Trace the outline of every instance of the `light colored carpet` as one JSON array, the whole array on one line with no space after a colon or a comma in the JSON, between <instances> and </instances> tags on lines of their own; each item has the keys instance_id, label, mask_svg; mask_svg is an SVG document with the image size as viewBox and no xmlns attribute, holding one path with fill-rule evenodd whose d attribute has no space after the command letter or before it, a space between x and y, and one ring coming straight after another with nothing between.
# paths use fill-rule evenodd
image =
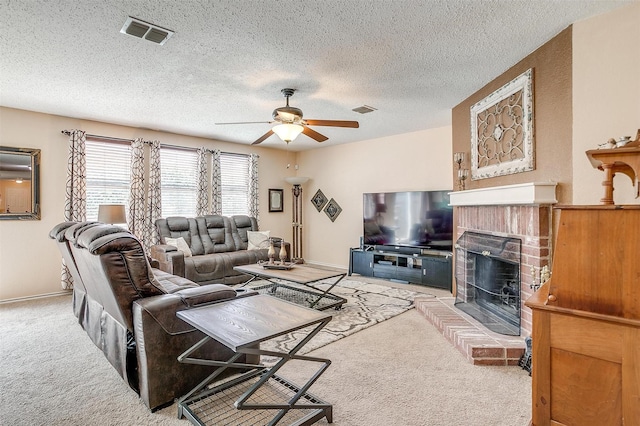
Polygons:
<instances>
[{"instance_id":1,"label":"light colored carpet","mask_svg":"<svg viewBox=\"0 0 640 426\"><path fill-rule=\"evenodd\" d=\"M331 359L333 364L311 389L312 393L334 404L334 426L379 425L452 425L505 426L528 425L531 411L531 379L525 371L517 367L480 367L471 365L413 308L402 314L315 350L310 354ZM177 419L176 404L151 414L90 341L72 314L70 296L59 296L50 298L0 305L0 425L188 425L189 421ZM308 365L295 361L283 368L282 375L302 383L309 373Z\"/></svg>"}]
</instances>

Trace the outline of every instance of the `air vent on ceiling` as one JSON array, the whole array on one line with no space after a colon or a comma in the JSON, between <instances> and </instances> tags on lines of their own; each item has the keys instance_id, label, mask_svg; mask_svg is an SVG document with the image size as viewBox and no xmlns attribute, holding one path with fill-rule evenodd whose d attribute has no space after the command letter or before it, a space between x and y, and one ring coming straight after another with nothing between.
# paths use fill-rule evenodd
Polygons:
<instances>
[{"instance_id":1,"label":"air vent on ceiling","mask_svg":"<svg viewBox=\"0 0 640 426\"><path fill-rule=\"evenodd\" d=\"M352 111L362 114L364 114L372 112L376 110L378 110L377 109L367 105L365 105L352 109Z\"/></svg>"},{"instance_id":2,"label":"air vent on ceiling","mask_svg":"<svg viewBox=\"0 0 640 426\"><path fill-rule=\"evenodd\" d=\"M127 34L153 42L162 45L175 33L172 31L146 22L132 17L128 17L120 32L126 34Z\"/></svg>"}]
</instances>

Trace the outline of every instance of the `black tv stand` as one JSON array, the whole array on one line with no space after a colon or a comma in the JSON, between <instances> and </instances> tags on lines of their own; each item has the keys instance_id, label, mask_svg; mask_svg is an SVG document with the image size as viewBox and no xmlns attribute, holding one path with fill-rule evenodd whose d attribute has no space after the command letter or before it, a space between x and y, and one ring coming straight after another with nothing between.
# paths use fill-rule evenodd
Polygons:
<instances>
[{"instance_id":1,"label":"black tv stand","mask_svg":"<svg viewBox=\"0 0 640 426\"><path fill-rule=\"evenodd\" d=\"M452 291L452 251L407 247L377 246L372 250L354 248L350 249L349 275L356 273L360 275L385 279L400 282L405 282L424 285Z\"/></svg>"}]
</instances>

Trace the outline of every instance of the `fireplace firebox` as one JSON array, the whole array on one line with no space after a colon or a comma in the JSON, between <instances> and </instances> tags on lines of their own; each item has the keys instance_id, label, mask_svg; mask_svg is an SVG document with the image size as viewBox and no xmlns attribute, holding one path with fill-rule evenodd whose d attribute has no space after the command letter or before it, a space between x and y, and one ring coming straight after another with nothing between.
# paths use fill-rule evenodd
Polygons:
<instances>
[{"instance_id":1,"label":"fireplace firebox","mask_svg":"<svg viewBox=\"0 0 640 426\"><path fill-rule=\"evenodd\" d=\"M521 240L517 238L499 236L466 231L458 240L455 247L456 257L456 299L455 306L473 317L479 321L490 330L505 335L520 335L521 286L520 277L521 251Z\"/></svg>"}]
</instances>

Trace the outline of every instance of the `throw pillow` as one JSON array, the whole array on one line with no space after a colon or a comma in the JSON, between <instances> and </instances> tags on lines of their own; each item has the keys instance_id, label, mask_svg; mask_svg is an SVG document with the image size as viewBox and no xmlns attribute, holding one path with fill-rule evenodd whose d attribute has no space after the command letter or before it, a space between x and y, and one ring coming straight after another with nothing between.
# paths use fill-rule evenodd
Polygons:
<instances>
[{"instance_id":1,"label":"throw pillow","mask_svg":"<svg viewBox=\"0 0 640 426\"><path fill-rule=\"evenodd\" d=\"M178 250L183 252L185 257L191 257L192 255L190 248L182 236L178 238L165 238L165 243L172 246L176 247Z\"/></svg>"},{"instance_id":2,"label":"throw pillow","mask_svg":"<svg viewBox=\"0 0 640 426\"><path fill-rule=\"evenodd\" d=\"M248 243L248 250L268 249L270 245L269 241L270 235L270 231L247 231Z\"/></svg>"}]
</instances>

